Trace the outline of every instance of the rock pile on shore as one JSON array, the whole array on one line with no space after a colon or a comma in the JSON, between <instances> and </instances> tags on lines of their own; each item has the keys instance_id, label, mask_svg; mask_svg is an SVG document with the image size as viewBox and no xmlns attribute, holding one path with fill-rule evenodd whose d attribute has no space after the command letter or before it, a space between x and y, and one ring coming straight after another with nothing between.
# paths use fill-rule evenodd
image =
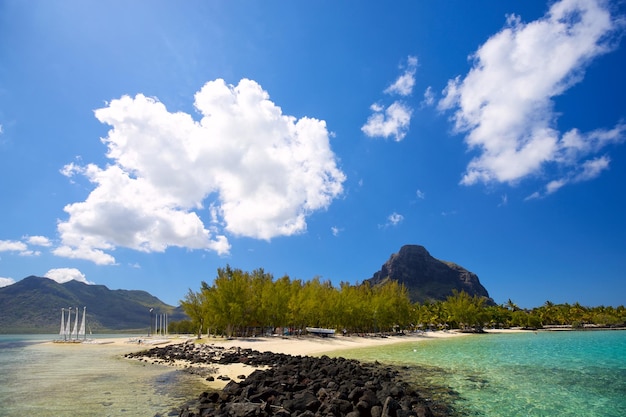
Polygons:
<instances>
[{"instance_id":1,"label":"rock pile on shore","mask_svg":"<svg viewBox=\"0 0 626 417\"><path fill-rule=\"evenodd\" d=\"M247 377L240 376L238 381L232 380L219 392L203 392L197 400L189 402L180 412L180 417L205 416L244 417L270 416L285 417L345 416L350 417L427 417L448 415L449 410L443 405L430 403L401 378L401 369L376 363L372 364L341 358L298 356L236 348L224 349L214 346L187 343L153 348L149 350L125 355L132 358L148 358L161 364L182 360L192 364L226 364L241 363L256 367L269 366L266 370L257 369Z\"/></svg>"}]
</instances>

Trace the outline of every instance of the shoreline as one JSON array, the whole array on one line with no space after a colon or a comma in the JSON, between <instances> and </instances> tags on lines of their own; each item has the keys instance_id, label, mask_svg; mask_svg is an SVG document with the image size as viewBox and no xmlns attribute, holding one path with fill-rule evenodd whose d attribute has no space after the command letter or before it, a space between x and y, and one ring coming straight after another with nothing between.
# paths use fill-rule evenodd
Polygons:
<instances>
[{"instance_id":1,"label":"shoreline","mask_svg":"<svg viewBox=\"0 0 626 417\"><path fill-rule=\"evenodd\" d=\"M130 346L127 357L154 348L190 343L196 346L203 346L231 351L239 349L295 356L311 356L316 357L323 356L340 357L340 351L414 342L424 342L476 335L472 333L465 333L454 331L438 331L417 333L401 336L357 336L353 335L328 337L310 336L302 336L239 338L204 337L200 339L192 337L170 339L166 342L149 343L145 337L141 343L134 344L118 339L105 339L107 344L122 345ZM141 360L150 364L173 367L202 377L208 389L218 390L223 388L232 380L237 380L242 376L246 377L258 369L266 369L241 363L216 364L194 363L179 360L167 361L145 357L135 358L130 360ZM532 331L513 329L486 330L486 334L519 333L528 333ZM209 376L215 377L210 380Z\"/></svg>"},{"instance_id":2,"label":"shoreline","mask_svg":"<svg viewBox=\"0 0 626 417\"><path fill-rule=\"evenodd\" d=\"M128 360L136 360L149 364L175 367L208 380L206 390L196 399L188 400L182 407L179 415L187 417L208 415L238 417L258 415L285 417L306 413L311 416L315 414L342 416L367 415L378 416L437 417L453 415L452 402L446 398L432 397L433 387L410 383L406 378L408 374L405 368L373 362L363 362L352 359L346 359L339 355L342 349L333 349L333 355L313 355L328 349L312 346L328 340L315 337L313 341L294 340L294 344L307 344L307 353L279 353L254 349L264 346L271 342L246 339L229 340L222 344L185 342L158 346L124 355ZM360 346L379 346L412 341L403 336L389 342L384 338L377 338L379 343L363 343L366 337L359 337ZM344 349L355 347L342 341L331 346L341 345ZM243 348L238 345L256 343L252 348ZM456 337L464 334L454 333L447 337ZM273 349L291 351L291 347L279 349Z\"/></svg>"}]
</instances>

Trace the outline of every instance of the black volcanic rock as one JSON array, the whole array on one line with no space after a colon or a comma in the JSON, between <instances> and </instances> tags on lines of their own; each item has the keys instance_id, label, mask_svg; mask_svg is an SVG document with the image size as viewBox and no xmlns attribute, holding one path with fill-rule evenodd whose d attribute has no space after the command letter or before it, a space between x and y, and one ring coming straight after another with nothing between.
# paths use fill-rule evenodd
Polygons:
<instances>
[{"instance_id":1,"label":"black volcanic rock","mask_svg":"<svg viewBox=\"0 0 626 417\"><path fill-rule=\"evenodd\" d=\"M487 298L489 305L493 303L487 291L480 283L477 275L454 263L439 260L431 256L429 252L421 245L405 245L382 266L381 270L375 273L372 278L364 280L374 286L379 285L389 280L394 280L406 286L412 302L443 301L449 296L453 294L453 290L464 291L472 296L479 296Z\"/></svg>"},{"instance_id":2,"label":"black volcanic rock","mask_svg":"<svg viewBox=\"0 0 626 417\"><path fill-rule=\"evenodd\" d=\"M270 368L255 370L248 376L237 381L231 381L218 392L204 392L195 400L188 401L180 412L179 416L194 417L210 416L217 417L313 417L317 416L336 417L398 417L445 416L452 415L453 407L432 397L433 388L451 391L446 387L425 386L416 377L419 367L398 367L377 363L368 363L340 357L328 357L296 356L234 347L227 349L214 346L183 343L161 347L156 347L146 351L130 353L124 356L155 364L170 363L175 360L188 362L184 369L190 371L194 366L244 363L249 366ZM192 362L188 361L189 357L198 358Z\"/></svg>"}]
</instances>

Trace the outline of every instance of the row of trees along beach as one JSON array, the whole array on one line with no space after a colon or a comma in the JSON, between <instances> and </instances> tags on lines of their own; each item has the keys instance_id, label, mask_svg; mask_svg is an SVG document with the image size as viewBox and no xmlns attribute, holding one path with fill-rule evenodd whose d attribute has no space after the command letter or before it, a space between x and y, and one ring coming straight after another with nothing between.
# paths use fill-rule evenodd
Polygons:
<instances>
[{"instance_id":1,"label":"row of trees along beach","mask_svg":"<svg viewBox=\"0 0 626 417\"><path fill-rule=\"evenodd\" d=\"M263 335L277 328L286 329L292 334L300 334L308 327L330 328L351 333L386 333L406 331L459 329L473 332L485 328L539 328L551 326L563 326L578 328L594 326L609 327L623 327L626 322L626 308L606 306L586 307L579 304L555 304L549 301L539 307L528 309L520 308L510 300L502 305L492 305L483 297L471 296L464 292L455 292L444 301L420 304L411 302L406 288L395 280L373 288L367 284L353 285L342 282L338 288L318 278L305 281L284 276L276 280L262 269L247 272L227 266L219 269L213 285L202 282L199 292L190 290L180 304L191 320L170 323L169 330L173 333L209 333L217 335L246 337Z\"/></svg>"}]
</instances>

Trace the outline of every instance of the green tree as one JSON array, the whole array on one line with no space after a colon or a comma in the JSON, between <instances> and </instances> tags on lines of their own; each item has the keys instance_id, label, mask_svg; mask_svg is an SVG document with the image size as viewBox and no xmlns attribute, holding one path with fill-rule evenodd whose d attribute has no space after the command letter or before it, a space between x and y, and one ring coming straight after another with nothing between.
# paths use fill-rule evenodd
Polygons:
<instances>
[{"instance_id":1,"label":"green tree","mask_svg":"<svg viewBox=\"0 0 626 417\"><path fill-rule=\"evenodd\" d=\"M191 318L191 322L193 326L197 331L198 338L200 338L202 334L206 309L206 305L204 301L202 292L195 292L189 289L184 299L180 301L181 306L184 312Z\"/></svg>"}]
</instances>

